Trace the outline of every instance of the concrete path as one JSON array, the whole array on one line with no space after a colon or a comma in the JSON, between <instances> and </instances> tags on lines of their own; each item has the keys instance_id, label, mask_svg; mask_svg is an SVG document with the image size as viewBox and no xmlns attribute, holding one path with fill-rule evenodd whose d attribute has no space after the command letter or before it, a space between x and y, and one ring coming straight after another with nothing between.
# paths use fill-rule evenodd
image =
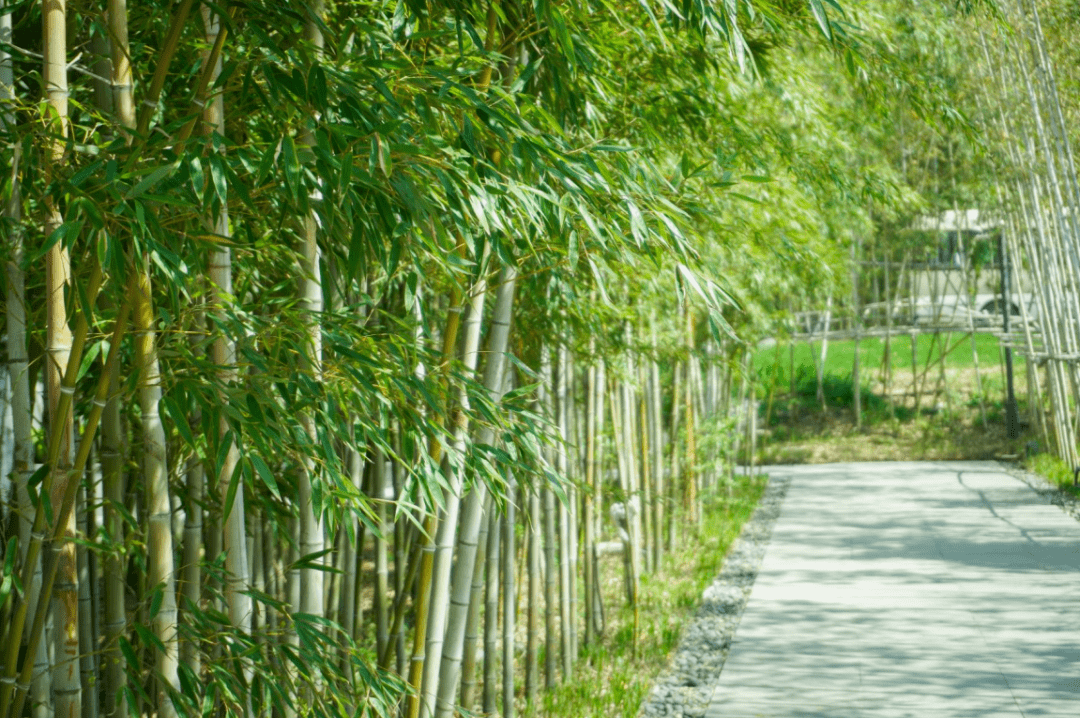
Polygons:
<instances>
[{"instance_id":1,"label":"concrete path","mask_svg":"<svg viewBox=\"0 0 1080 718\"><path fill-rule=\"evenodd\" d=\"M765 468L769 475L793 477L756 582L705 718L783 717L954 718L1080 716L1080 524L992 462L939 462L935 463L873 463Z\"/></svg>"}]
</instances>

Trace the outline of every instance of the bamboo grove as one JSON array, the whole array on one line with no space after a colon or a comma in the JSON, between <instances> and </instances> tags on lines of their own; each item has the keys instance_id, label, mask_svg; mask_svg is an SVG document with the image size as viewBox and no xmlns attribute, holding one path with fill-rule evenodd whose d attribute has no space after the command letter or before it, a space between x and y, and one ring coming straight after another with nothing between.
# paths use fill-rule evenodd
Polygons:
<instances>
[{"instance_id":1,"label":"bamboo grove","mask_svg":"<svg viewBox=\"0 0 1080 718\"><path fill-rule=\"evenodd\" d=\"M576 660L605 629L597 588L603 551L622 554L626 599L633 606L642 575L662 570L665 552L695 530L707 494L725 490L738 445L752 437L747 345L795 295L811 302L832 291L843 238L865 223L866 196L885 204L898 178L885 155L864 147L860 109L899 60L855 28L881 25L874 12L827 3L453 3L248 0L242 2L10 1L0 7L6 354L0 610L0 718L144 715L451 715L462 708L509 716L573 673Z\"/></svg>"},{"instance_id":2,"label":"bamboo grove","mask_svg":"<svg viewBox=\"0 0 1080 718\"><path fill-rule=\"evenodd\" d=\"M1011 311L1002 313L1003 325L993 329L1001 338L1007 379L1003 407L1010 440L1018 437L1021 422L1028 424L1027 452L1045 449L1056 454L1075 485L1080 459L1076 443L1080 400L1077 366L1080 336L1080 304L1076 302L1080 229L1076 217L1080 196L1074 152L1078 86L1070 40L1077 29L1077 19L1068 9L1036 0L1013 0L996 4L990 14L958 14L947 23L910 23L915 45L945 48L927 54L916 66L929 70L926 81L944 87L964 116L964 127L896 122L896 138L903 146L891 152L908 185L925 197L900 211L880 207L869 243L850 242L853 275L850 298L829 309L846 320L857 342L860 334L861 308L866 299L895 308L917 300L915 289L902 289L919 257L939 250L938 245L921 243L902 228L912 226L915 211L932 218L950 211L959 219L963 208L977 208L987 225L996 227L981 248L965 244L961 232L956 233L962 292L974 296L977 271L992 269L1002 303L1008 301ZM1019 418L1012 377L1013 355L1022 356L1028 416ZM987 402L979 372L973 325L968 320L982 425L986 427ZM918 411L920 381L925 385L930 366L911 382ZM944 363L939 363L938 391L947 403L950 393L944 389ZM932 244L941 237L928 232Z\"/></svg>"},{"instance_id":3,"label":"bamboo grove","mask_svg":"<svg viewBox=\"0 0 1080 718\"><path fill-rule=\"evenodd\" d=\"M1025 357L1032 423L1039 437L1074 474L1080 462L1077 450L1076 420L1078 400L1077 359L1080 312L1076 304L1077 240L1076 206L1080 206L1069 106L1076 90L1067 66L1071 60L1052 48L1058 37L1069 34L1076 20L1040 3L1019 0L1004 7L1015 31L1006 36L982 28L978 33L976 46L986 90L979 99L980 120L999 146L992 181L1003 224L1002 250L1012 269L1012 291L1019 299L1010 339L1011 349Z\"/></svg>"}]
</instances>

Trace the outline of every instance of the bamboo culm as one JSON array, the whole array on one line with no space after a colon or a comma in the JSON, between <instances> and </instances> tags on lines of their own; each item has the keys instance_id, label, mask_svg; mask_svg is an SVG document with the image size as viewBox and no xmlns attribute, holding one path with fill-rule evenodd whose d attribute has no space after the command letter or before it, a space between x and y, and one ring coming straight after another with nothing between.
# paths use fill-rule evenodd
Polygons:
<instances>
[{"instance_id":1,"label":"bamboo culm","mask_svg":"<svg viewBox=\"0 0 1080 718\"><path fill-rule=\"evenodd\" d=\"M503 601L502 661L503 665L502 686L502 718L513 718L515 714L515 637L516 615L515 598L516 594L514 565L516 556L515 545L515 483L512 476L508 477L507 501L503 519L502 553Z\"/></svg>"},{"instance_id":2,"label":"bamboo culm","mask_svg":"<svg viewBox=\"0 0 1080 718\"><path fill-rule=\"evenodd\" d=\"M423 668L420 684L415 686L421 690L421 699L417 708L419 718L429 718L434 714L439 681L440 662L435 658L441 656L445 637L454 546L456 541L464 482L463 467L454 466L447 459L443 464L448 488L444 495L443 508L444 514L440 520L435 543L435 554ZM466 376L473 375L479 362L480 335L487 284L482 275L474 286L468 316L465 321L465 329L462 362ZM465 454L468 427L466 417L471 407L466 389L463 384L458 392L457 405L453 414L453 456L459 457Z\"/></svg>"},{"instance_id":3,"label":"bamboo culm","mask_svg":"<svg viewBox=\"0 0 1080 718\"><path fill-rule=\"evenodd\" d=\"M485 582L483 679L482 696L482 709L485 714L492 715L497 714L498 676L498 634L501 534L499 522L496 516L492 515L490 519L487 540Z\"/></svg>"},{"instance_id":4,"label":"bamboo culm","mask_svg":"<svg viewBox=\"0 0 1080 718\"><path fill-rule=\"evenodd\" d=\"M481 480L473 486L466 499L457 542L457 560L453 573L453 585L449 605L449 613L439 669L435 711L438 718L452 715L454 698L460 671L468 616L473 595L473 576L476 566L477 546L484 518L484 508L489 505L486 485ZM505 356L508 345L516 276L516 270L511 266L506 266L500 271L496 291L496 298L486 352L487 360L484 370L483 384L496 405L501 398L505 372ZM495 440L495 432L486 425L479 431L477 443L491 445Z\"/></svg>"}]
</instances>

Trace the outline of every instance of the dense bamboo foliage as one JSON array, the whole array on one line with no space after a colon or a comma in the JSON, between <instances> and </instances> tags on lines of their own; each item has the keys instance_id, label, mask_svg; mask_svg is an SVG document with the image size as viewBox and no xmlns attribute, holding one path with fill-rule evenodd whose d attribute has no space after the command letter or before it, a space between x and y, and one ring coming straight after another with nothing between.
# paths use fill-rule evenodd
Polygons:
<instances>
[{"instance_id":1,"label":"dense bamboo foliage","mask_svg":"<svg viewBox=\"0 0 1080 718\"><path fill-rule=\"evenodd\" d=\"M666 552L697 529L706 497L729 486L740 441L753 452L756 397L749 370L754 342L783 323L790 309L860 294L840 265L860 262L855 237L922 205L888 127L972 133L951 106L960 96L929 82L928 55L914 50L905 25L874 7L828 3L402 3L283 0L72 3L23 1L5 4L0 24L6 333L0 583L0 718L144 715L451 715L463 709L514 715L573 672L605 630L600 556L619 553L626 601L635 608L643 575L662 571ZM972 24L965 14L938 9L918 22ZM1002 180L1003 193L1034 202L1043 194ZM1074 369L1060 368L1049 386L1075 390ZM1071 259L1041 243L1044 254L1048 273ZM1014 92L1026 65L998 82ZM1029 160L1065 143L1061 132Z\"/></svg>"},{"instance_id":2,"label":"dense bamboo foliage","mask_svg":"<svg viewBox=\"0 0 1080 718\"><path fill-rule=\"evenodd\" d=\"M1077 209L1080 205L1080 192L1072 148L1073 132L1067 121L1057 77L1058 71L1043 24L1043 13L1054 19L1050 32L1067 34L1076 22L1035 1L1019 0L1002 5L1016 32L1007 38L982 27L978 31L980 66L987 88L979 99L982 120L991 136L1002 139L992 180L1003 218L1003 234L998 251L1003 260L1003 292L1019 310L1005 316L1005 330L1010 341L1005 357L1010 374L1007 400L1011 435L1016 435L1018 418L1012 380L1012 351L1019 350L1027 359L1031 417L1043 439L1074 473L1079 465L1076 418L1080 397L1077 373L1080 330L1080 305L1077 301L1078 239Z\"/></svg>"}]
</instances>

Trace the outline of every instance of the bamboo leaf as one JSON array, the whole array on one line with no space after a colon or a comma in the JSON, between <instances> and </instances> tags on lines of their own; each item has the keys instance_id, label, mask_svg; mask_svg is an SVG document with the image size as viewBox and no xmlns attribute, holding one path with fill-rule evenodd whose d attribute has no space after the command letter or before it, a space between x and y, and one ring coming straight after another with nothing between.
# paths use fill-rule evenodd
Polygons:
<instances>
[{"instance_id":1,"label":"bamboo leaf","mask_svg":"<svg viewBox=\"0 0 1080 718\"><path fill-rule=\"evenodd\" d=\"M227 203L227 170L222 156L217 153L212 153L209 158L210 170L213 188L218 199L223 205Z\"/></svg>"},{"instance_id":2,"label":"bamboo leaf","mask_svg":"<svg viewBox=\"0 0 1080 718\"><path fill-rule=\"evenodd\" d=\"M304 555L295 561L290 567L290 569L307 570L316 570L328 573L341 574L341 570L336 568L322 560L325 556L333 552L334 548L328 548L323 550Z\"/></svg>"},{"instance_id":3,"label":"bamboo leaf","mask_svg":"<svg viewBox=\"0 0 1080 718\"><path fill-rule=\"evenodd\" d=\"M65 222L56 228L48 237L42 246L36 251L30 254L24 262L25 265L29 266L36 263L47 254L50 249L70 235L77 236L77 228L82 226L78 223Z\"/></svg>"},{"instance_id":4,"label":"bamboo leaf","mask_svg":"<svg viewBox=\"0 0 1080 718\"><path fill-rule=\"evenodd\" d=\"M260 186L264 184L272 171L281 147L281 142L269 145L263 153L255 177L255 184Z\"/></svg>"},{"instance_id":5,"label":"bamboo leaf","mask_svg":"<svg viewBox=\"0 0 1080 718\"><path fill-rule=\"evenodd\" d=\"M85 375L100 353L102 348L102 342L98 341L90 345L85 352L78 371L76 381L81 380Z\"/></svg>"},{"instance_id":6,"label":"bamboo leaf","mask_svg":"<svg viewBox=\"0 0 1080 718\"><path fill-rule=\"evenodd\" d=\"M186 416L175 397L171 393L163 396L162 399L166 414L168 414L172 424L180 434L186 445L192 448L196 447L195 439L192 433Z\"/></svg>"},{"instance_id":7,"label":"bamboo leaf","mask_svg":"<svg viewBox=\"0 0 1080 718\"><path fill-rule=\"evenodd\" d=\"M257 473L274 496L278 501L282 499L279 488L273 473L262 458L262 457L256 454L251 454L249 458Z\"/></svg>"},{"instance_id":8,"label":"bamboo leaf","mask_svg":"<svg viewBox=\"0 0 1080 718\"><path fill-rule=\"evenodd\" d=\"M141 642L148 647L161 652L165 651L164 643L147 627L139 623L133 623L132 625Z\"/></svg>"},{"instance_id":9,"label":"bamboo leaf","mask_svg":"<svg viewBox=\"0 0 1080 718\"><path fill-rule=\"evenodd\" d=\"M3 567L0 571L0 606L5 606L13 591L17 594L22 594L22 587L15 570L15 560L18 553L18 535L13 535L6 544Z\"/></svg>"},{"instance_id":10,"label":"bamboo leaf","mask_svg":"<svg viewBox=\"0 0 1080 718\"><path fill-rule=\"evenodd\" d=\"M824 7L821 0L810 0L810 5L814 16L819 28L824 36L830 41L833 39L833 35L830 23Z\"/></svg>"},{"instance_id":11,"label":"bamboo leaf","mask_svg":"<svg viewBox=\"0 0 1080 718\"><path fill-rule=\"evenodd\" d=\"M151 597L149 613L149 617L152 619L156 617L159 612L164 599L164 592L162 584L159 584L151 589Z\"/></svg>"},{"instance_id":12,"label":"bamboo leaf","mask_svg":"<svg viewBox=\"0 0 1080 718\"><path fill-rule=\"evenodd\" d=\"M40 493L39 488L50 473L50 468L48 464L41 464L27 480L27 488L30 495L32 504L36 505L40 502L44 512L47 524L51 525L53 518L52 508L50 498L48 492Z\"/></svg>"},{"instance_id":13,"label":"bamboo leaf","mask_svg":"<svg viewBox=\"0 0 1080 718\"><path fill-rule=\"evenodd\" d=\"M320 65L314 64L309 72L307 84L309 98L315 107L320 111L325 109L328 105L327 99L328 95L326 74Z\"/></svg>"},{"instance_id":14,"label":"bamboo leaf","mask_svg":"<svg viewBox=\"0 0 1080 718\"><path fill-rule=\"evenodd\" d=\"M390 177L393 171L393 165L390 153L389 144L383 139L379 133L375 133L374 137L377 144L377 149L378 165L385 177Z\"/></svg>"},{"instance_id":15,"label":"bamboo leaf","mask_svg":"<svg viewBox=\"0 0 1080 718\"><path fill-rule=\"evenodd\" d=\"M105 160L99 159L72 175L69 181L72 186L79 187L88 179L92 176L105 164Z\"/></svg>"},{"instance_id":16,"label":"bamboo leaf","mask_svg":"<svg viewBox=\"0 0 1080 718\"><path fill-rule=\"evenodd\" d=\"M154 187L164 179L175 172L177 168L176 162L158 167L152 171L125 194L125 198L130 199L139 198L150 189Z\"/></svg>"},{"instance_id":17,"label":"bamboo leaf","mask_svg":"<svg viewBox=\"0 0 1080 718\"><path fill-rule=\"evenodd\" d=\"M120 636L118 642L122 653L129 667L133 670L138 670L141 664L133 648L128 640L124 636ZM134 698L133 694L130 698Z\"/></svg>"},{"instance_id":18,"label":"bamboo leaf","mask_svg":"<svg viewBox=\"0 0 1080 718\"><path fill-rule=\"evenodd\" d=\"M293 200L296 200L300 193L300 164L297 156L295 144L293 139L290 135L286 135L282 138L281 145L281 159L286 181L286 186Z\"/></svg>"}]
</instances>

